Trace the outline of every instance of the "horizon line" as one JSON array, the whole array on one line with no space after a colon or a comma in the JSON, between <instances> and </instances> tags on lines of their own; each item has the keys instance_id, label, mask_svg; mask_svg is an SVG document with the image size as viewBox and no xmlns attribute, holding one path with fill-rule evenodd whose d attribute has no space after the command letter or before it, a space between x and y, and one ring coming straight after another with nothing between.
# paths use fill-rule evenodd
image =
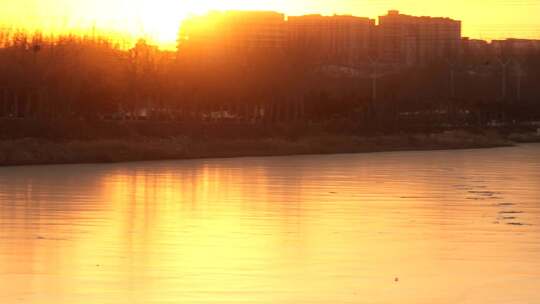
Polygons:
<instances>
[{"instance_id":1,"label":"horizon line","mask_svg":"<svg viewBox=\"0 0 540 304\"><path fill-rule=\"evenodd\" d=\"M155 44L161 49L168 50L172 50L176 45L176 41L170 41L160 40L151 30L151 26L139 25L138 34L126 29L119 29L110 24L105 26L95 18L93 21L80 21L76 24L56 26L52 25L47 26L43 25L18 26L10 23L0 23L0 32L19 32L48 34L48 36L59 37L66 35L71 35L84 37L91 34L104 37L129 40L133 42L142 39ZM390 14L390 12L398 12L399 15L421 18L446 19L462 23L462 33L461 38L466 38L485 41L490 43L494 41L513 39L528 40L540 40L540 29L537 34L519 35L504 35L500 34L492 35L486 35L492 37L488 38L483 37L484 35L463 35L463 29L468 23L460 18L455 18L448 16L417 15L404 13L404 11L397 9L386 9L386 15L378 15L373 17L351 13L331 13L317 12L301 14L289 14L285 12L277 10L253 9L210 9L199 13L190 13L181 18L177 18L177 30L181 28L183 22L187 19L199 16L201 17L213 12L219 12L223 13L232 12L243 12L250 13L263 12L280 14L284 16L284 21L288 21L289 17L319 16L324 17L349 17L369 19L375 21L375 26L380 26L379 18ZM529 26L534 30L535 26Z\"/></svg>"}]
</instances>

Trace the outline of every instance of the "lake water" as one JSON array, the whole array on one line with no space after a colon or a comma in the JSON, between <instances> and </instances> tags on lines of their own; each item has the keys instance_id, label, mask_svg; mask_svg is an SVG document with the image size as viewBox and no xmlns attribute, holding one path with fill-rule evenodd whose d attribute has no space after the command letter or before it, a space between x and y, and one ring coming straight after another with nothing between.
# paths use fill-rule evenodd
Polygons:
<instances>
[{"instance_id":1,"label":"lake water","mask_svg":"<svg viewBox=\"0 0 540 304\"><path fill-rule=\"evenodd\" d=\"M411 303L540 303L540 145L531 144L516 147L479 150L383 153L371 154L179 161L92 165L17 167L0 168L0 303L64 304L183 303Z\"/></svg>"}]
</instances>

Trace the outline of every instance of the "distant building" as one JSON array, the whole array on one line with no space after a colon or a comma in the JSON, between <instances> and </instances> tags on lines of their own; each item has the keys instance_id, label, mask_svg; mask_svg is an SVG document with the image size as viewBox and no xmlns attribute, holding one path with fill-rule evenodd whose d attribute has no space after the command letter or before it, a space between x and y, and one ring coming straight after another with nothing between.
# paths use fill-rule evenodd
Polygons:
<instances>
[{"instance_id":1,"label":"distant building","mask_svg":"<svg viewBox=\"0 0 540 304\"><path fill-rule=\"evenodd\" d=\"M354 65L367 60L372 44L372 35L375 24L374 20L359 17L334 15L335 16L308 15L303 16L290 16L287 23L289 47L298 48L302 49L307 57L316 62L322 64L331 64Z\"/></svg>"},{"instance_id":2,"label":"distant building","mask_svg":"<svg viewBox=\"0 0 540 304\"><path fill-rule=\"evenodd\" d=\"M379 56L381 60L397 64L401 64L409 66L420 65L424 65L433 62L450 60L458 56L461 43L461 22L447 18L419 17L400 14L399 11L392 10L385 16L379 16L378 43Z\"/></svg>"},{"instance_id":3,"label":"distant building","mask_svg":"<svg viewBox=\"0 0 540 304\"><path fill-rule=\"evenodd\" d=\"M401 14L397 11L389 11L387 15L379 17L378 27L373 19L344 15L325 16L317 15L291 16L286 19L283 14L269 11L224 11L222 12L211 12L205 15L188 19L182 24L179 42L179 53L189 53L191 58L199 57L203 59L241 57L251 53L274 52L297 56L314 64L329 65L358 66L368 63L371 58L377 58L380 63L407 66L425 65L430 63L453 60L463 52L464 43L461 39L461 22L447 18L418 17ZM467 41L466 46L473 50L480 41Z\"/></svg>"},{"instance_id":4,"label":"distant building","mask_svg":"<svg viewBox=\"0 0 540 304\"><path fill-rule=\"evenodd\" d=\"M241 55L252 52L267 51L275 51L282 50L286 44L285 21L285 16L281 13L266 11L226 11L222 12L211 12L204 16L194 17L187 20L182 24L179 45L179 50L187 52L196 53L208 57L219 56Z\"/></svg>"},{"instance_id":5,"label":"distant building","mask_svg":"<svg viewBox=\"0 0 540 304\"><path fill-rule=\"evenodd\" d=\"M465 58L475 58L482 57L487 58L490 54L490 45L488 41L476 39L471 39L468 37L463 37L461 41L461 55Z\"/></svg>"},{"instance_id":6,"label":"distant building","mask_svg":"<svg viewBox=\"0 0 540 304\"><path fill-rule=\"evenodd\" d=\"M504 40L493 40L491 44L493 50L496 55L503 56L523 56L529 54L533 52L540 52L540 40L522 39L508 39Z\"/></svg>"}]
</instances>

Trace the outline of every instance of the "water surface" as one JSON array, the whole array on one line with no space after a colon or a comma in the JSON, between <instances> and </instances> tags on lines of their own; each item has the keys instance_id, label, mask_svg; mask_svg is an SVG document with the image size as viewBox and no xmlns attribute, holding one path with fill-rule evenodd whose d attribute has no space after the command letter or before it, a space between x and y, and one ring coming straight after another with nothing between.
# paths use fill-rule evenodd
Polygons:
<instances>
[{"instance_id":1,"label":"water surface","mask_svg":"<svg viewBox=\"0 0 540 304\"><path fill-rule=\"evenodd\" d=\"M478 150L392 153L130 163L107 165L79 165L0 168L0 303L64 304L127 303L412 303L540 303L540 145L524 145L519 147Z\"/></svg>"}]
</instances>

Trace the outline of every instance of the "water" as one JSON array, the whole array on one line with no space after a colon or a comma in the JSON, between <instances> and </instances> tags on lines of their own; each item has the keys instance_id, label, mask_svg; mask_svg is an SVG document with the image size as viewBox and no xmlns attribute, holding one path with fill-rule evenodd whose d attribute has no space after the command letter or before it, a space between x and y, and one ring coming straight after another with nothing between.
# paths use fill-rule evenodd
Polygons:
<instances>
[{"instance_id":1,"label":"water","mask_svg":"<svg viewBox=\"0 0 540 304\"><path fill-rule=\"evenodd\" d=\"M112 303L430 303L540 303L540 145L524 145L519 147L479 150L393 153L133 163L108 165L89 165L0 168L0 303Z\"/></svg>"}]
</instances>

